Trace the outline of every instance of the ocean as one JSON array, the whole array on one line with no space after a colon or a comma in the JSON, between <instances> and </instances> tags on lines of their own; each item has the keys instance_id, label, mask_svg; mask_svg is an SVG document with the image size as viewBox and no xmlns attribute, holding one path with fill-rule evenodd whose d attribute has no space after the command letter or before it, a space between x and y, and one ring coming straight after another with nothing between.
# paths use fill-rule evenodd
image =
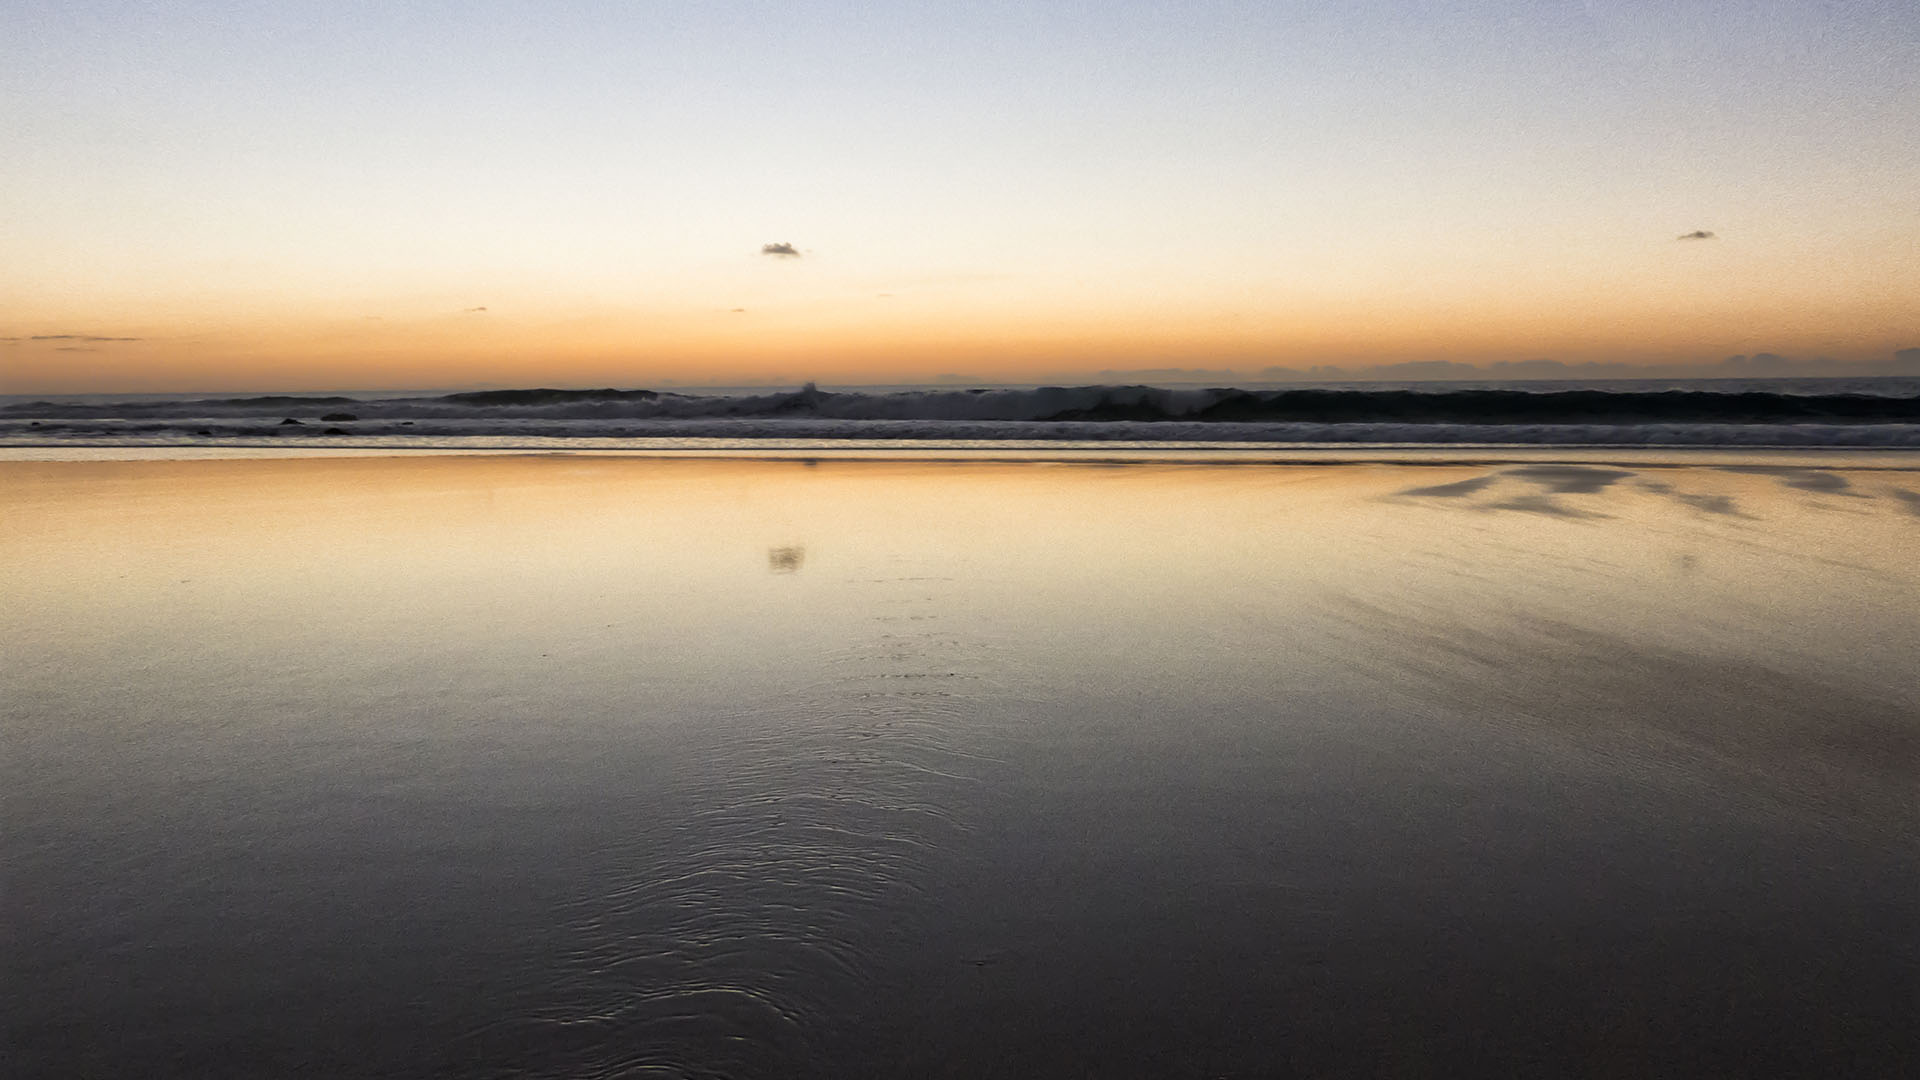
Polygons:
<instances>
[{"instance_id":1,"label":"ocean","mask_svg":"<svg viewBox=\"0 0 1920 1080\"><path fill-rule=\"evenodd\" d=\"M722 390L520 389L432 393L0 397L0 446L258 444L416 449L700 448L717 441L899 440L954 444L1007 441L1128 443L1160 447L1200 444L1739 446L1920 447L1920 378L1889 377L1840 379L1567 381L1528 383L1287 384L1262 387L1028 386L819 388Z\"/></svg>"}]
</instances>

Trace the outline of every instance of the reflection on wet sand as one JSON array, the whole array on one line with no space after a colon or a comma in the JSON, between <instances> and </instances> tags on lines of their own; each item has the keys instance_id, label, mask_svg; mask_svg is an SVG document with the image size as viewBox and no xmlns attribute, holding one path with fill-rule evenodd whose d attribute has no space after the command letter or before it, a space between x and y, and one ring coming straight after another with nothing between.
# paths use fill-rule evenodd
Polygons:
<instances>
[{"instance_id":1,"label":"reflection on wet sand","mask_svg":"<svg viewBox=\"0 0 1920 1080\"><path fill-rule=\"evenodd\" d=\"M1467 496L1478 492L1497 481L1501 474L1496 473L1462 480L1408 489L1400 494L1412 496L1441 497L1450 498Z\"/></svg>"},{"instance_id":2,"label":"reflection on wet sand","mask_svg":"<svg viewBox=\"0 0 1920 1080\"><path fill-rule=\"evenodd\" d=\"M1671 498L1697 511L1734 517L1744 516L1732 494L1698 490L1678 491L1674 483L1627 470L1581 465L1533 465L1495 470L1461 480L1404 489L1397 494L1404 497L1465 499L1499 485L1508 495L1499 501L1468 502L1476 509L1525 511L1574 518L1605 518L1609 514L1575 506L1548 496L1555 494L1593 495L1619 482L1633 477L1639 490ZM1723 473L1772 477L1782 486L1798 491L1870 500L1882 493L1920 513L1920 494L1887 485L1881 493L1856 488L1851 478L1840 472L1807 467L1762 465L1713 467ZM1704 469L1666 470L1684 476L1697 487L1712 485ZM1527 481L1546 493L1513 492L1516 485L1510 481Z\"/></svg>"},{"instance_id":3,"label":"reflection on wet sand","mask_svg":"<svg viewBox=\"0 0 1920 1080\"><path fill-rule=\"evenodd\" d=\"M1692 508L1703 512L1736 517L1745 516L1739 509L1733 497L1728 495L1689 493L1677 493L1673 496L1679 501Z\"/></svg>"},{"instance_id":4,"label":"reflection on wet sand","mask_svg":"<svg viewBox=\"0 0 1920 1080\"><path fill-rule=\"evenodd\" d=\"M1529 465L1506 470L1505 475L1522 478L1533 482L1553 493L1566 494L1593 494L1603 491L1613 484L1635 474L1624 470L1600 468L1582 465Z\"/></svg>"},{"instance_id":5,"label":"reflection on wet sand","mask_svg":"<svg viewBox=\"0 0 1920 1080\"><path fill-rule=\"evenodd\" d=\"M1807 468L1770 466L1724 466L1726 471L1771 476L1776 477L1781 484L1790 488L1810 492L1858 497L1869 497L1851 489L1851 481L1844 475L1837 472Z\"/></svg>"},{"instance_id":6,"label":"reflection on wet sand","mask_svg":"<svg viewBox=\"0 0 1920 1080\"><path fill-rule=\"evenodd\" d=\"M0 464L0 561L11 573L0 621L11 979L35 990L14 1008L10 1067L18 1074L615 1075L1905 1075L1920 1061L1911 1005L1920 982L1920 676L1920 483L1911 469L1585 462L1240 466L451 457Z\"/></svg>"},{"instance_id":7,"label":"reflection on wet sand","mask_svg":"<svg viewBox=\"0 0 1920 1080\"><path fill-rule=\"evenodd\" d=\"M1517 479L1531 484L1541 491L1510 494L1500 501L1473 504L1480 508L1544 514L1572 518L1607 517L1604 513L1576 507L1550 497L1554 494L1592 495L1603 491L1616 482L1636 474L1627 471L1572 464L1534 464L1501 470L1487 475L1449 483L1412 488L1400 493L1407 496L1461 498L1476 494L1505 479Z\"/></svg>"}]
</instances>

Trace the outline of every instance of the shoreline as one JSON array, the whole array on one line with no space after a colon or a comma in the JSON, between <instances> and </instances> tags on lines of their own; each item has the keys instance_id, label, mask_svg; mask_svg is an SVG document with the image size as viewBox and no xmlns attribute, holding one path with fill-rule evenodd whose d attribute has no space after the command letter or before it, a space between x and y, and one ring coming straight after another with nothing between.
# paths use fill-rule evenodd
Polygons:
<instances>
[{"instance_id":1,"label":"shoreline","mask_svg":"<svg viewBox=\"0 0 1920 1080\"><path fill-rule=\"evenodd\" d=\"M599 445L576 439L573 444L520 444L503 446L306 444L263 446L229 443L190 445L106 443L0 444L0 463L483 457L593 457L686 460L714 459L813 462L1004 463L1111 465L1362 466L1367 465L1497 465L1542 462L1633 465L1651 468L1710 467L1721 464L1897 471L1920 470L1920 447L1552 444L1365 444L1299 445L1038 443L983 445L921 440L905 445L858 440L710 440L697 445Z\"/></svg>"}]
</instances>

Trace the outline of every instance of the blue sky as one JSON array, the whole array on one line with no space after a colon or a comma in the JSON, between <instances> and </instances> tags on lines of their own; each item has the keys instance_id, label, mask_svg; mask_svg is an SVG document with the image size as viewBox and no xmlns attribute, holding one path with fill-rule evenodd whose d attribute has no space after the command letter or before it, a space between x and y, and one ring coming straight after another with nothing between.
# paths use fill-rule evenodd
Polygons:
<instances>
[{"instance_id":1,"label":"blue sky","mask_svg":"<svg viewBox=\"0 0 1920 1080\"><path fill-rule=\"evenodd\" d=\"M1766 349L1866 357L1919 341L1920 6L1893 3L787 4L309 4L7 4L0 42L0 237L13 256L0 271L0 337L79 331L144 339L87 360L93 381L240 374L249 358L300 379L401 364L424 375L551 363L582 378L796 370L898 377L924 370L1187 364L1222 367L1473 357L1668 361ZM804 256L775 265L756 254L769 241L792 241ZM0 364L37 370L48 358L18 348ZM1674 237L1698 228L1715 239L1676 247Z\"/></svg>"}]
</instances>

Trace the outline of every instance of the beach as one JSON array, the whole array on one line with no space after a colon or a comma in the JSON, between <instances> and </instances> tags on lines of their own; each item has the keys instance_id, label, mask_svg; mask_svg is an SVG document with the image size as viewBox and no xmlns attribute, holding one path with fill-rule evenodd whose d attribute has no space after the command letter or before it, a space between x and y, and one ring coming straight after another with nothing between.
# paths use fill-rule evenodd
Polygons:
<instances>
[{"instance_id":1,"label":"beach","mask_svg":"<svg viewBox=\"0 0 1920 1080\"><path fill-rule=\"evenodd\" d=\"M1920 4L1018 3L181 4L19 4L0 46L0 846L0 1080L892 1080L1920 1077L1920 28Z\"/></svg>"},{"instance_id":2,"label":"beach","mask_svg":"<svg viewBox=\"0 0 1920 1080\"><path fill-rule=\"evenodd\" d=\"M1899 1075L1920 1066L1920 462L1910 451L1378 450L856 452L842 447L643 454L131 450L12 448L0 460L0 611L10 1065L15 1076L636 1076Z\"/></svg>"}]
</instances>

